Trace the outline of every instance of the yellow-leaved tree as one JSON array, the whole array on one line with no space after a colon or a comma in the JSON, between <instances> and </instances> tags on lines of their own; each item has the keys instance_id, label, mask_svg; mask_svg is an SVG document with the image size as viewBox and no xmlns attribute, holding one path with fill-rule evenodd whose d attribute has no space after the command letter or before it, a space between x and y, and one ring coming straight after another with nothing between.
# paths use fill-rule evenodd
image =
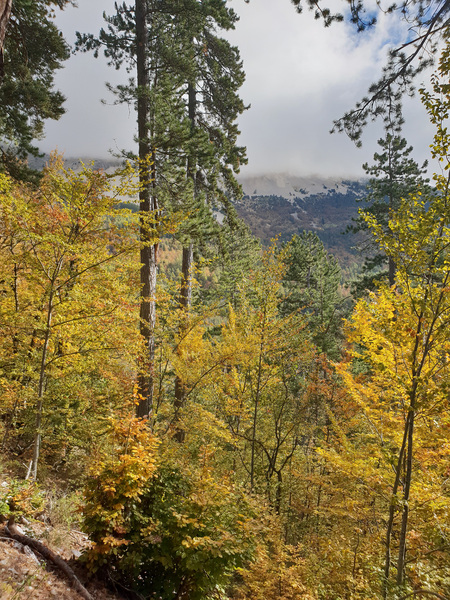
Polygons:
<instances>
[{"instance_id":1,"label":"yellow-leaved tree","mask_svg":"<svg viewBox=\"0 0 450 600\"><path fill-rule=\"evenodd\" d=\"M366 299L359 301L347 326L348 339L353 345L350 362L340 365L339 370L356 409L340 434L340 444L333 449L323 449L322 454L345 476L346 485L355 492L360 511L367 513L369 526L361 535L379 547L372 568L380 573L379 581L373 590L366 590L367 598L380 593L383 598L396 598L407 594L445 596L449 591L450 571L447 558L450 541L448 518L450 507L448 480L450 417L448 406L450 371L450 188L450 137L445 126L450 106L449 86L436 75L432 78L433 92L422 91L423 102L437 131L431 151L441 164L443 173L434 175L435 190L425 197L418 193L402 200L399 210L391 213L388 231L384 230L372 216L366 218L380 246L396 265L396 277L394 286L382 285ZM448 80L449 64L447 48L440 63L440 76Z\"/></svg>"},{"instance_id":2,"label":"yellow-leaved tree","mask_svg":"<svg viewBox=\"0 0 450 600\"><path fill-rule=\"evenodd\" d=\"M0 194L0 287L2 298L0 313L0 377L5 390L1 405L4 423L3 442L5 446L12 429L24 435L19 445L32 448L28 477L36 478L44 432L57 445L59 454L73 436L79 441L86 427L85 418L98 419L112 401L114 382L109 387L108 378L113 372L112 363L122 370L124 380L131 377L132 357L139 347L132 295L138 284L134 279L137 261L136 238L133 234L134 220L131 211L116 209L121 197L132 192L130 172L125 172L116 185L104 172L83 168L79 173L64 169L61 157L54 156L46 169L38 189L30 187L2 176Z\"/></svg>"}]
</instances>

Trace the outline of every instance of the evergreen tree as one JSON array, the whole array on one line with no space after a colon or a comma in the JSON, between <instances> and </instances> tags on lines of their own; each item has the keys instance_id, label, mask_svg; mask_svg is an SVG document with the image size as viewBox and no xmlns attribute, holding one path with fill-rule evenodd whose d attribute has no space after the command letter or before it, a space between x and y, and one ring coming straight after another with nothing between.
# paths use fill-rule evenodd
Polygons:
<instances>
[{"instance_id":1,"label":"evergreen tree","mask_svg":"<svg viewBox=\"0 0 450 600\"><path fill-rule=\"evenodd\" d=\"M352 232L369 231L364 215L372 215L382 227L384 231L388 232L390 215L397 210L403 198L407 198L421 188L429 192L428 180L423 177L427 167L427 161L421 166L410 156L413 149L399 133L387 131L385 137L378 140L381 151L374 154L375 164L370 166L366 163L362 166L366 173L371 176L368 186L368 193L364 200L368 205L360 210L360 216L354 221L354 225L347 229ZM354 295L359 296L367 289L373 289L377 282L387 280L390 286L394 284L395 276L395 264L392 258L386 256L374 242L372 236L366 235L362 246L366 255L361 278L353 286Z\"/></svg>"},{"instance_id":2,"label":"evergreen tree","mask_svg":"<svg viewBox=\"0 0 450 600\"><path fill-rule=\"evenodd\" d=\"M440 47L440 42L446 38L450 21L450 3L446 0L411 0L401 3L384 6L379 2L376 9L363 0L351 1L347 5L349 9L345 16L356 28L358 33L369 31L377 26L378 15L389 15L408 25L404 27L398 26L399 36L389 49L385 65L378 80L371 84L366 95L354 107L334 123L333 131L344 131L360 147L362 131L369 121L380 117L386 120L392 111L392 107L401 101L402 97L415 95L414 79L434 62L434 58ZM326 26L337 20L344 20L344 14L332 14L328 7L318 5L312 0L307 0L310 8L314 10L316 18L323 18ZM295 5L301 6L303 0L291 0Z\"/></svg>"},{"instance_id":3,"label":"evergreen tree","mask_svg":"<svg viewBox=\"0 0 450 600\"><path fill-rule=\"evenodd\" d=\"M194 243L208 237L208 233L219 230L211 210L216 206L221 206L226 211L230 209L230 204L224 192L234 196L242 192L232 172L238 170L240 163L245 160L245 149L236 146L238 131L235 121L245 107L237 92L245 79L238 51L225 40L217 36L216 29L228 30L233 28L237 17L234 12L226 7L226 3L222 0L204 4L194 0L185 0L181 3L178 30L185 30L185 63L182 72L186 73L186 90L184 95L187 100L187 113L192 135L187 145L187 178L192 181L192 201L195 213L199 213L201 220L196 216L188 221L190 232L184 239L180 294L180 307L183 311L181 329L186 328L192 299L192 278ZM177 378L175 384L175 410L177 415L185 400L182 382ZM180 431L177 436L182 439L183 435Z\"/></svg>"},{"instance_id":4,"label":"evergreen tree","mask_svg":"<svg viewBox=\"0 0 450 600\"><path fill-rule=\"evenodd\" d=\"M340 323L342 316L342 299L339 293L341 273L337 260L326 251L321 241L316 234L310 231L304 231L300 236L294 235L288 245L285 262L287 266L283 283L285 294L281 309L284 314L288 314L301 310L305 315L313 341L320 351L326 353L335 358L339 356Z\"/></svg>"},{"instance_id":5,"label":"evergreen tree","mask_svg":"<svg viewBox=\"0 0 450 600\"><path fill-rule=\"evenodd\" d=\"M245 108L237 92L244 78L238 51L225 40L217 36L216 31L232 29L237 18L223 0L216 0L206 3L195 0L179 0L175 2L137 0L134 7L115 3L116 15L107 18L107 30L102 29L98 37L78 34L78 47L83 50L94 50L96 56L101 48L112 64L118 69L125 63L130 72L136 68L138 81L116 88L118 102L134 102L138 116L139 157L141 165L141 318L141 331L146 347L146 358L142 365L139 385L142 401L138 409L138 416L150 415L152 402L152 371L154 343L157 247L154 241L161 232L161 209L167 217L172 212L182 212L185 218L180 228L180 238L185 248L181 292L181 306L189 306L193 243L219 227L213 218L213 208L217 203L228 206L228 196L241 191L232 173L245 159L244 149L236 145L238 130L234 120Z\"/></svg>"},{"instance_id":6,"label":"evergreen tree","mask_svg":"<svg viewBox=\"0 0 450 600\"><path fill-rule=\"evenodd\" d=\"M10 17L12 4L12 0L0 0L0 78L3 78L4 74L4 61L3 48L6 30Z\"/></svg>"},{"instance_id":7,"label":"evergreen tree","mask_svg":"<svg viewBox=\"0 0 450 600\"><path fill-rule=\"evenodd\" d=\"M137 408L137 415L142 417L151 415L153 400L153 370L155 346L154 330L156 322L156 289L158 250L157 240L161 231L161 208L164 203L166 212L170 208L166 201L168 196L185 193L186 184L180 169L179 153L175 150L189 137L189 125L183 114L183 98L179 93L182 83L176 68L179 63L179 33L174 29L170 3L145 0L136 0L134 6L115 3L116 15L105 17L107 28L101 29L98 38L91 34L78 34L77 47L84 51L93 50L96 57L102 48L105 55L116 69L124 67L135 74L128 84L111 90L116 94L116 103L126 102L134 105L137 113L138 135L138 155L140 167L140 217L141 273L140 331L145 349L139 369L138 382L140 403Z\"/></svg>"},{"instance_id":8,"label":"evergreen tree","mask_svg":"<svg viewBox=\"0 0 450 600\"><path fill-rule=\"evenodd\" d=\"M6 4L0 15L0 105L2 109L0 113L0 168L9 172L15 177L28 179L37 175L22 164L29 154L37 156L39 151L32 141L42 137L45 119L58 119L64 112L63 106L64 96L58 91L54 91L54 73L69 56L69 49L60 32L52 21L54 7L64 8L71 0L15 0Z\"/></svg>"},{"instance_id":9,"label":"evergreen tree","mask_svg":"<svg viewBox=\"0 0 450 600\"><path fill-rule=\"evenodd\" d=\"M234 211L229 211L225 217L224 226L219 230L219 234L205 250L206 258L210 260L213 284L201 286L200 293L201 301L207 304L218 304L225 307L231 306L235 311L239 310L242 301L240 288L244 279L248 277L249 272L259 264L261 259L261 245L259 240L253 236L248 226L235 215ZM234 215L235 221L230 223ZM207 253L208 249L211 253L210 257Z\"/></svg>"}]
</instances>

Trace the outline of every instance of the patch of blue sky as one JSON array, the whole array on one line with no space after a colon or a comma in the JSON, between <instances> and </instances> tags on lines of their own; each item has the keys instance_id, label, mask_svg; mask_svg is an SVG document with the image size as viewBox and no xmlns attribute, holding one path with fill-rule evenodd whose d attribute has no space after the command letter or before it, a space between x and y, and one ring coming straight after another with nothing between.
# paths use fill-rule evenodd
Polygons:
<instances>
[{"instance_id":1,"label":"patch of blue sky","mask_svg":"<svg viewBox=\"0 0 450 600\"><path fill-rule=\"evenodd\" d=\"M376 20L374 24L363 31L358 31L356 25L350 22L351 16L350 12L346 11L345 17L347 34L353 50L370 44L376 54L385 54L391 49L397 48L410 39L414 39L414 33L411 33L409 24L403 21L398 13L388 14L379 10L377 12L373 7L362 15L364 22L370 22L374 17Z\"/></svg>"}]
</instances>

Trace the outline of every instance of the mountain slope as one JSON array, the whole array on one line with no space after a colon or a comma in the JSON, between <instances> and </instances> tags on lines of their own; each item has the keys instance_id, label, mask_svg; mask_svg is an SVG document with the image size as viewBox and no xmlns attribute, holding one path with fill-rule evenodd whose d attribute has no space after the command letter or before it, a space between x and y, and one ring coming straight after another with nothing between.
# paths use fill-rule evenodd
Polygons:
<instances>
[{"instance_id":1,"label":"mountain slope","mask_svg":"<svg viewBox=\"0 0 450 600\"><path fill-rule=\"evenodd\" d=\"M316 175L304 176L297 176L285 173L276 173L257 176L244 176L238 177L244 192L244 198L235 204L240 217L248 224L254 235L258 237L265 243L278 236L283 241L287 241L294 235L306 230L314 230L323 242L326 248L338 258L343 268L347 270L362 260L354 247L358 240L353 234L342 235L346 228L357 214L359 206L358 201L365 197L365 181L353 181L337 178L327 178ZM87 165L111 173L120 166L121 160L112 158L98 159L87 158L79 159L68 157L64 159L66 167L79 171L82 162ZM41 158L30 160L30 166L37 169L43 168L49 157L46 155Z\"/></svg>"},{"instance_id":2,"label":"mountain slope","mask_svg":"<svg viewBox=\"0 0 450 600\"><path fill-rule=\"evenodd\" d=\"M249 225L253 233L265 243L278 235L283 242L304 230L315 231L329 251L339 258L342 266L348 267L359 260L358 252L353 248L358 241L353 234L342 235L346 228L357 214L359 202L365 195L365 182L311 177L303 178L282 174L259 177L247 177L240 180L244 190L244 198L236 204L239 216Z\"/></svg>"}]
</instances>

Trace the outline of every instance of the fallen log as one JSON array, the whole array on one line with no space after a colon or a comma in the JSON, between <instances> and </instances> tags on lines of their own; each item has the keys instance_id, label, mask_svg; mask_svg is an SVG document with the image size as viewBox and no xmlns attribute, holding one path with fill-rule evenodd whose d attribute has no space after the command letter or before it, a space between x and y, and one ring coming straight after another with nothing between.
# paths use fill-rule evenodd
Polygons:
<instances>
[{"instance_id":1,"label":"fallen log","mask_svg":"<svg viewBox=\"0 0 450 600\"><path fill-rule=\"evenodd\" d=\"M93 598L79 580L73 571L65 561L39 541L27 536L22 533L15 532L13 526L12 528L13 523L8 523L5 527L5 532L13 539L25 546L27 546L36 551L45 559L51 562L59 568L68 578L72 584L74 589L86 600L93 600ZM11 527L12 531L8 528Z\"/></svg>"}]
</instances>

